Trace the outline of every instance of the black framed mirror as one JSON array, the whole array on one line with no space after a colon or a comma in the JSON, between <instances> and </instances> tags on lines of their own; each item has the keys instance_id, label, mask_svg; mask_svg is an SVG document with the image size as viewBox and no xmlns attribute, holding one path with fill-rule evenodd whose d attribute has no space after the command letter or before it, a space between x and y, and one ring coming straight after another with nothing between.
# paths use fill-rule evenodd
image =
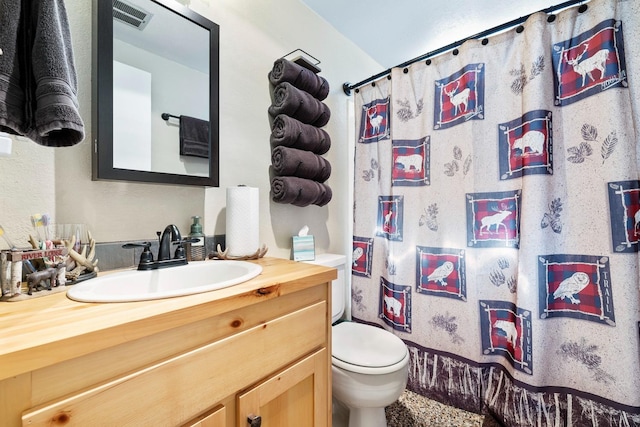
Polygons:
<instances>
[{"instance_id":1,"label":"black framed mirror","mask_svg":"<svg viewBox=\"0 0 640 427\"><path fill-rule=\"evenodd\" d=\"M174 0L93 0L93 34L92 179L97 180L117 180L218 187L219 183L219 26Z\"/></svg>"}]
</instances>

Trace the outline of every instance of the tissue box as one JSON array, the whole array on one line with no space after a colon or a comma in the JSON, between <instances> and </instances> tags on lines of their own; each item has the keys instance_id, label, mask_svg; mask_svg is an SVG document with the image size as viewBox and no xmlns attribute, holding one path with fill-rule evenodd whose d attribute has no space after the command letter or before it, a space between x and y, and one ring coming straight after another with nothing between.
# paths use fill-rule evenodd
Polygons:
<instances>
[{"instance_id":1,"label":"tissue box","mask_svg":"<svg viewBox=\"0 0 640 427\"><path fill-rule=\"evenodd\" d=\"M304 236L293 236L293 257L294 261L311 261L315 259L315 247L314 236L310 235Z\"/></svg>"}]
</instances>

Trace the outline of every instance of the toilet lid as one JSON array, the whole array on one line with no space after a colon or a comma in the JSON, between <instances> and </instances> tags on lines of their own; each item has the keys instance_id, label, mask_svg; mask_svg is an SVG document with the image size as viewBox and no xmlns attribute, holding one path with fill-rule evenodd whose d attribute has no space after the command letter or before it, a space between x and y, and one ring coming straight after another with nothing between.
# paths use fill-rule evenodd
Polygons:
<instances>
[{"instance_id":1,"label":"toilet lid","mask_svg":"<svg viewBox=\"0 0 640 427\"><path fill-rule=\"evenodd\" d=\"M344 322L336 325L332 328L332 357L346 363L352 365L375 368L387 367L398 363L404 359L407 353L407 347L401 339L389 332L380 328L354 322Z\"/></svg>"}]
</instances>

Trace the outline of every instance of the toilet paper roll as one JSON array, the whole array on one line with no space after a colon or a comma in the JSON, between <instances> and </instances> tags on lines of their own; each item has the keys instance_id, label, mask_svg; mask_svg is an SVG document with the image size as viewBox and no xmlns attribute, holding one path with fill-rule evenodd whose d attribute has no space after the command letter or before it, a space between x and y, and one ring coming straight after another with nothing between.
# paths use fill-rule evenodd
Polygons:
<instances>
[{"instance_id":1,"label":"toilet paper roll","mask_svg":"<svg viewBox=\"0 0 640 427\"><path fill-rule=\"evenodd\" d=\"M235 257L239 257L253 255L259 248L259 197L258 188L242 186L227 188L226 199L226 244L227 254Z\"/></svg>"}]
</instances>

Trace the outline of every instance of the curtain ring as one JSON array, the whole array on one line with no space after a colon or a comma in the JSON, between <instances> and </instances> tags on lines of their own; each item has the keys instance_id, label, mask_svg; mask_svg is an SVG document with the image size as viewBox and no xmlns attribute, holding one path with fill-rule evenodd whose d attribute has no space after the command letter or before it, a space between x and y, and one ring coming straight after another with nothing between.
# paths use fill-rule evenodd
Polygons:
<instances>
[{"instance_id":1,"label":"curtain ring","mask_svg":"<svg viewBox=\"0 0 640 427\"><path fill-rule=\"evenodd\" d=\"M554 14L549 14L547 18L547 22L550 23L554 22L556 19L556 15Z\"/></svg>"},{"instance_id":2,"label":"curtain ring","mask_svg":"<svg viewBox=\"0 0 640 427\"><path fill-rule=\"evenodd\" d=\"M524 26L520 25L516 28L516 32L518 33L522 33L524 30Z\"/></svg>"},{"instance_id":3,"label":"curtain ring","mask_svg":"<svg viewBox=\"0 0 640 427\"><path fill-rule=\"evenodd\" d=\"M452 52L453 55L456 56L459 54L459 50L458 49L454 49Z\"/></svg>"},{"instance_id":4,"label":"curtain ring","mask_svg":"<svg viewBox=\"0 0 640 427\"><path fill-rule=\"evenodd\" d=\"M429 64L430 66L432 62L431 59L427 59L425 62L425 63L428 67Z\"/></svg>"},{"instance_id":5,"label":"curtain ring","mask_svg":"<svg viewBox=\"0 0 640 427\"><path fill-rule=\"evenodd\" d=\"M390 80L392 79L391 75L387 75L387 79Z\"/></svg>"},{"instance_id":6,"label":"curtain ring","mask_svg":"<svg viewBox=\"0 0 640 427\"><path fill-rule=\"evenodd\" d=\"M403 71L404 74L407 74L408 72L408 68L404 68Z\"/></svg>"},{"instance_id":7,"label":"curtain ring","mask_svg":"<svg viewBox=\"0 0 640 427\"><path fill-rule=\"evenodd\" d=\"M483 38L481 42L483 46L484 45L487 45L489 41L488 38Z\"/></svg>"},{"instance_id":8,"label":"curtain ring","mask_svg":"<svg viewBox=\"0 0 640 427\"><path fill-rule=\"evenodd\" d=\"M584 4L583 4L578 8L578 12L581 13L583 13L587 11L588 7L588 5Z\"/></svg>"}]
</instances>

